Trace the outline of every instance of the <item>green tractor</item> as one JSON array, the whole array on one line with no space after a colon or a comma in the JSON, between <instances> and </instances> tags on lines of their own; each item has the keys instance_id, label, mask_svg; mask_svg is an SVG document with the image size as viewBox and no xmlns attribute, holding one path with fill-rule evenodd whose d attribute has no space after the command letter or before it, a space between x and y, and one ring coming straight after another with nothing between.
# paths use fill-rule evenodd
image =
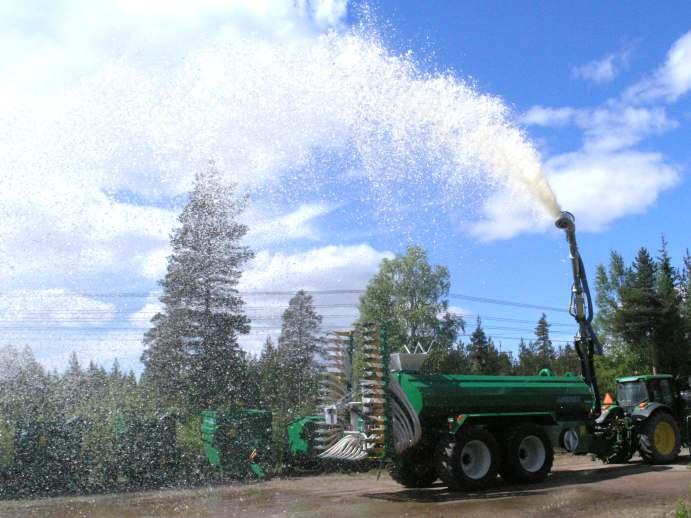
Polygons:
<instances>
[{"instance_id":1,"label":"green tractor","mask_svg":"<svg viewBox=\"0 0 691 518\"><path fill-rule=\"evenodd\" d=\"M593 435L584 447L579 448L579 452L587 449L605 462L616 463L625 463L638 451L644 461L651 464L659 464L673 462L678 457L681 447L689 445L689 419L691 419L691 394L685 386L683 390L670 374L626 376L617 379L616 402L606 406L596 421Z\"/></svg>"}]
</instances>

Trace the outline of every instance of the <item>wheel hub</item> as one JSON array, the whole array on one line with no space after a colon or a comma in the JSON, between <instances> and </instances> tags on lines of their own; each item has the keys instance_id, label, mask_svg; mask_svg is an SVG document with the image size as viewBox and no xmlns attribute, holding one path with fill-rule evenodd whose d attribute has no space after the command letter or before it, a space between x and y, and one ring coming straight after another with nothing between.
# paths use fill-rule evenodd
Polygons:
<instances>
[{"instance_id":1,"label":"wheel hub","mask_svg":"<svg viewBox=\"0 0 691 518\"><path fill-rule=\"evenodd\" d=\"M472 440L465 444L460 454L461 468L466 476L474 480L482 479L489 472L491 464L491 454L489 449L484 442L477 440Z\"/></svg>"},{"instance_id":2,"label":"wheel hub","mask_svg":"<svg viewBox=\"0 0 691 518\"><path fill-rule=\"evenodd\" d=\"M541 439L534 435L528 435L521 440L518 451L519 462L522 468L527 472L534 473L540 470L544 465L546 458L546 449Z\"/></svg>"},{"instance_id":3,"label":"wheel hub","mask_svg":"<svg viewBox=\"0 0 691 518\"><path fill-rule=\"evenodd\" d=\"M662 422L657 423L654 433L655 448L661 455L668 455L672 453L675 445L675 435L674 430L670 424L670 423L662 421Z\"/></svg>"}]
</instances>

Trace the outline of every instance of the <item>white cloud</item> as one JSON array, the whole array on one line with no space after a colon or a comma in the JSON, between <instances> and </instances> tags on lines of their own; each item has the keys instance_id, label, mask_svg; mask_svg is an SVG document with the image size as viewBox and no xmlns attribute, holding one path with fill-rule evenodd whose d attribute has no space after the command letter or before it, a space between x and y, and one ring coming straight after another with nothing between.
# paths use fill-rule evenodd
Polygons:
<instances>
[{"instance_id":1,"label":"white cloud","mask_svg":"<svg viewBox=\"0 0 691 518\"><path fill-rule=\"evenodd\" d=\"M612 151L633 146L649 135L659 134L677 127L677 122L668 118L665 109L660 107L647 108L632 106L613 101L606 105L592 110L582 110L576 119L578 125L584 132L584 146L602 151Z\"/></svg>"},{"instance_id":2,"label":"white cloud","mask_svg":"<svg viewBox=\"0 0 691 518\"><path fill-rule=\"evenodd\" d=\"M81 0L56 0L49 3L36 1L4 0L0 9L0 74L4 77L1 92L43 91L66 87L82 79L113 60L126 60L147 67L175 57L182 49L201 46L210 36L222 34L226 39L251 34L267 38L281 38L307 35L340 24L347 11L346 3L339 0L224 0L197 0L193 3L181 0L162 1L104 0L96 2Z\"/></svg>"},{"instance_id":3,"label":"white cloud","mask_svg":"<svg viewBox=\"0 0 691 518\"><path fill-rule=\"evenodd\" d=\"M0 320L5 323L5 338L10 340L12 336L20 334L24 336L34 328L71 328L85 326L98 326L111 322L115 314L115 305L97 299L62 289L38 289L34 290L16 290L4 293L0 297Z\"/></svg>"},{"instance_id":4,"label":"white cloud","mask_svg":"<svg viewBox=\"0 0 691 518\"><path fill-rule=\"evenodd\" d=\"M317 240L321 237L314 220L329 214L336 206L320 202L302 204L296 209L284 214L274 215L255 206L250 207L248 211L244 214L242 219L248 222L249 230L245 240L253 247L257 247L300 239Z\"/></svg>"},{"instance_id":5,"label":"white cloud","mask_svg":"<svg viewBox=\"0 0 691 518\"><path fill-rule=\"evenodd\" d=\"M687 93L691 88L691 30L679 38L671 47L667 54L664 64L660 67L649 77L644 79L626 90L622 97L629 102L648 102L660 100L674 102Z\"/></svg>"},{"instance_id":6,"label":"white cloud","mask_svg":"<svg viewBox=\"0 0 691 518\"><path fill-rule=\"evenodd\" d=\"M667 116L666 110L662 107L648 107L634 106L623 102L617 99L613 99L596 108L585 108L563 107L555 108L540 106L532 107L520 117L524 124L548 127L557 127L571 125L576 126L584 132L584 145L588 147L611 151L632 146L636 144L649 135L659 134L677 127L678 123Z\"/></svg>"},{"instance_id":7,"label":"white cloud","mask_svg":"<svg viewBox=\"0 0 691 518\"><path fill-rule=\"evenodd\" d=\"M326 290L363 288L383 258L394 257L392 253L379 251L366 244L359 245L332 245L292 254L281 252L260 251L243 275L240 285L242 290L288 290L292 291L300 289L313 290Z\"/></svg>"},{"instance_id":8,"label":"white cloud","mask_svg":"<svg viewBox=\"0 0 691 518\"><path fill-rule=\"evenodd\" d=\"M575 116L580 112L576 109L571 107L562 107L558 108L546 107L537 105L532 107L520 117L521 121L525 124L530 125L535 125L548 127L563 126L572 123Z\"/></svg>"},{"instance_id":9,"label":"white cloud","mask_svg":"<svg viewBox=\"0 0 691 518\"><path fill-rule=\"evenodd\" d=\"M585 150L555 156L548 160L545 165L549 180L563 208L576 214L578 230L596 232L603 231L611 222L624 217L643 213L652 206L663 192L677 185L681 179L679 169L667 163L661 154L631 150L608 152ZM470 232L480 240L487 241L509 238L521 233L540 233L552 228L554 219L535 209L534 202L523 193L515 191L502 191L490 197L484 208L484 218L470 226Z\"/></svg>"},{"instance_id":10,"label":"white cloud","mask_svg":"<svg viewBox=\"0 0 691 518\"><path fill-rule=\"evenodd\" d=\"M588 80L598 83L603 83L612 81L628 63L629 51L625 51L617 53L611 53L598 60L591 61L583 65L572 67L572 75L577 78Z\"/></svg>"}]
</instances>

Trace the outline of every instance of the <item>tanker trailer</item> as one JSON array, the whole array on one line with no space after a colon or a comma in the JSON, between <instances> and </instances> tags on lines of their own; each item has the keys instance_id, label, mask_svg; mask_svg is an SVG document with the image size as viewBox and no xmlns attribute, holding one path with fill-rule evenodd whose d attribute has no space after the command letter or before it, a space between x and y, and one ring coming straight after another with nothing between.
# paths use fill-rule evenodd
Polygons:
<instances>
[{"instance_id":1,"label":"tanker trailer","mask_svg":"<svg viewBox=\"0 0 691 518\"><path fill-rule=\"evenodd\" d=\"M324 405L325 419L320 432L323 439L321 458L357 461L367 458L388 461L391 477L406 487L427 487L440 478L450 489L471 490L487 487L499 474L506 480L513 482L538 482L548 474L553 462L554 446L560 446L591 418L595 402L592 389L582 378L573 376L554 376L546 369L537 376L491 376L424 374L417 371L425 356L414 354L389 354L385 332L370 324L356 333L341 333L346 339L330 343L324 394L329 404ZM353 380L351 362L354 335L361 344L365 366L361 380Z\"/></svg>"}]
</instances>

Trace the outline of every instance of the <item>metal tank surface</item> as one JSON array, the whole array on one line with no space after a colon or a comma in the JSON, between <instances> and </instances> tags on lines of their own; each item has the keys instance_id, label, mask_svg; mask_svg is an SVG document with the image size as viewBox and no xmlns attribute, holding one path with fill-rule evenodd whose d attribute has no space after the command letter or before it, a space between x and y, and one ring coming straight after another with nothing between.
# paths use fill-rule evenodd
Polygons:
<instances>
[{"instance_id":1,"label":"metal tank surface","mask_svg":"<svg viewBox=\"0 0 691 518\"><path fill-rule=\"evenodd\" d=\"M558 420L587 420L591 414L594 402L594 397L591 389L581 377L544 375L536 376L480 376L466 375L424 374L401 371L392 374L421 419L458 414L479 414L538 413L551 414Z\"/></svg>"}]
</instances>

